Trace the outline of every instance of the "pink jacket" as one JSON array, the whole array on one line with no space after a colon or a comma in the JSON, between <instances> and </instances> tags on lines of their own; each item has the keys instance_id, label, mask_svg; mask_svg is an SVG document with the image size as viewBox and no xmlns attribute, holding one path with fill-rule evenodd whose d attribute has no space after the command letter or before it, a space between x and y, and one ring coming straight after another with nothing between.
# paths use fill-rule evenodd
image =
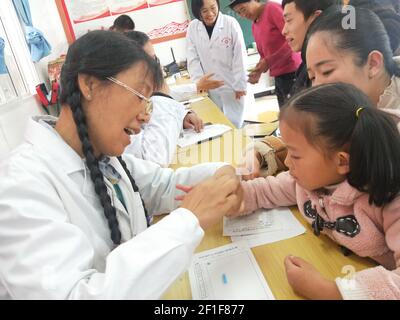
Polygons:
<instances>
[{"instance_id":1,"label":"pink jacket","mask_svg":"<svg viewBox=\"0 0 400 320\"><path fill-rule=\"evenodd\" d=\"M289 172L284 172L275 177L271 176L241 183L244 190L245 212L249 213L259 208L272 208L276 207L298 205L300 211L311 224L315 220L305 216L304 207L305 202L311 201L311 205L326 222L335 222L338 218L353 215L357 221L360 229L358 234L352 237L343 234L335 230L330 230L326 228L322 231L332 239L362 257L369 257L378 262L381 266L364 270L356 273L355 278L357 286L371 299L400 299L400 196L384 207L377 207L368 203L368 194L359 191L349 185L346 181L338 185L336 189L329 195L307 191L297 184Z\"/></svg>"}]
</instances>

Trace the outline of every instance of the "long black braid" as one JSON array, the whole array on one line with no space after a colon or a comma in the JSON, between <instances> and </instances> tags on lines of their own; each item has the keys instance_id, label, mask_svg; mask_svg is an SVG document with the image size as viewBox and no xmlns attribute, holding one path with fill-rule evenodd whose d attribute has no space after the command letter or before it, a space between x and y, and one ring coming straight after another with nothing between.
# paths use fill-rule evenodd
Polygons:
<instances>
[{"instance_id":1,"label":"long black braid","mask_svg":"<svg viewBox=\"0 0 400 320\"><path fill-rule=\"evenodd\" d=\"M74 120L77 126L78 133L82 144L83 153L86 159L86 163L89 169L90 175L95 187L95 191L98 196L103 207L105 216L107 218L109 229L110 227L112 241L116 244L121 244L121 233L119 229L118 221L116 215L116 209L112 206L110 197L109 197L106 186L104 182L104 177L100 169L98 160L94 155L93 148L90 142L88 132L86 118L80 103L80 93L79 90L66 99L73 113Z\"/></svg>"},{"instance_id":2,"label":"long black braid","mask_svg":"<svg viewBox=\"0 0 400 320\"><path fill-rule=\"evenodd\" d=\"M86 118L82 105L82 98L78 83L78 74L85 74L94 76L101 80L105 80L108 76L115 76L140 61L144 62L148 68L148 73L152 76L154 88L158 88L162 83L162 75L158 66L153 59L148 56L140 47L130 41L124 36L120 34L108 31L94 31L85 35L72 44L68 51L67 57L62 69L61 78L61 91L60 100L61 104L70 107L73 114L73 118L76 124L83 151L90 174L91 179L94 184L95 191L98 196L106 217L111 234L112 241L118 246L121 242L121 235L116 214L116 210L113 206L104 181L104 177L99 168L99 160L95 157L92 145L90 140ZM138 188L125 163L122 161L121 163L129 178L135 192L138 192ZM147 219L147 210L144 209L146 214Z\"/></svg>"}]
</instances>

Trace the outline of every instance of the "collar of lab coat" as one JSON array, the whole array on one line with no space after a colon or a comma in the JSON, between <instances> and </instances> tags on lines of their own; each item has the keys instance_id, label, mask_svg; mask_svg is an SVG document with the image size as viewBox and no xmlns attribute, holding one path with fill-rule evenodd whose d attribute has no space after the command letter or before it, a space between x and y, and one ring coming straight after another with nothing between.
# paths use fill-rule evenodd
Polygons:
<instances>
[{"instance_id":1,"label":"collar of lab coat","mask_svg":"<svg viewBox=\"0 0 400 320\"><path fill-rule=\"evenodd\" d=\"M225 19L224 15L220 12L219 12L216 23L214 29L214 31L218 30L219 29L223 29L224 27L224 19ZM208 39L208 36L206 28L203 22L199 20L198 26L197 27L198 31L204 30L202 31L206 34ZM213 32L212 36L210 40L211 41L214 39L216 34L217 33Z\"/></svg>"},{"instance_id":2,"label":"collar of lab coat","mask_svg":"<svg viewBox=\"0 0 400 320\"><path fill-rule=\"evenodd\" d=\"M38 122L42 120L45 122L57 122L58 118L51 116L37 116L29 119L25 136L25 140L29 143L43 151L47 155L51 157L58 165L59 169L64 171L68 174L86 169L83 159L55 132L53 132Z\"/></svg>"},{"instance_id":3,"label":"collar of lab coat","mask_svg":"<svg viewBox=\"0 0 400 320\"><path fill-rule=\"evenodd\" d=\"M30 119L29 120L25 136L25 140L44 154L57 164L58 170L63 171L68 175L77 172L85 170L85 161L58 135L56 131L53 132L43 124L40 123L41 120L47 123L52 123L57 122L58 118L51 116L37 116ZM136 234L140 229L135 225L138 221L134 214L140 212L144 212L139 194L132 192L133 200L130 201L131 205L131 217L120 202L115 200L118 197L112 197L114 206L117 210L117 217L119 224L123 242L132 238L132 229ZM85 182L82 192L87 197L97 198L97 195L87 188L87 184ZM121 174L122 179L129 189L130 185L128 177L122 169ZM110 164L116 167L121 168L115 156L110 159ZM109 190L114 190L111 184L106 178L105 181ZM143 222L142 225L146 228L146 222Z\"/></svg>"}]
</instances>

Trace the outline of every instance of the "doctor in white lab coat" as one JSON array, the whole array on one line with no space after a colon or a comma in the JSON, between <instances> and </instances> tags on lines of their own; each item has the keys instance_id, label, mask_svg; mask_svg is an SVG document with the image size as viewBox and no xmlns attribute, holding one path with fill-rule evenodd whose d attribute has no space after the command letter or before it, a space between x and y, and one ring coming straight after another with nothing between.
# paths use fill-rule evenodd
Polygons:
<instances>
[{"instance_id":1,"label":"doctor in white lab coat","mask_svg":"<svg viewBox=\"0 0 400 320\"><path fill-rule=\"evenodd\" d=\"M160 91L153 93L151 100L153 107L153 111L150 118L142 125L142 129L140 133L131 137L131 144L125 149L125 153L133 155L138 158L154 162L166 168L173 160L177 147L178 140L184 128L192 128L199 132L203 129L203 121L192 111L186 110L184 105L176 100L180 98L186 99L197 93L196 84L182 85L175 86L176 90L172 91L164 80L163 86ZM154 49L149 38L145 33L138 31L132 31L124 34L130 39L141 46L149 56L153 58L158 62ZM218 81L211 80L209 75L199 81L201 87L218 83Z\"/></svg>"},{"instance_id":2,"label":"doctor in white lab coat","mask_svg":"<svg viewBox=\"0 0 400 320\"><path fill-rule=\"evenodd\" d=\"M32 119L29 123L25 142L0 164L0 299L158 299L188 266L195 249L201 240L205 229L219 221L223 215L237 212L242 198L240 184L232 168L218 164L211 164L173 171L128 155L117 158L129 143L131 133L140 131L140 124L145 115L145 102L160 82L159 68L139 47L128 41L123 35L107 31L93 31L78 39L69 49L61 76L61 103L63 107L59 119L47 116ZM172 211L169 215L151 227L147 226L153 214ZM184 184L179 189L187 193L178 209L176 184ZM197 185L205 176L210 178Z\"/></svg>"},{"instance_id":3,"label":"doctor in white lab coat","mask_svg":"<svg viewBox=\"0 0 400 320\"><path fill-rule=\"evenodd\" d=\"M192 128L199 132L204 128L203 121L193 111L185 109L184 105L163 92L156 92L151 98L153 105L153 111L148 122L142 125L142 129L140 133L131 137L131 143L125 150L125 154L131 154L138 158L154 162L163 167L168 167L174 160L177 148L177 143L184 128Z\"/></svg>"},{"instance_id":4,"label":"doctor in white lab coat","mask_svg":"<svg viewBox=\"0 0 400 320\"><path fill-rule=\"evenodd\" d=\"M239 24L234 18L223 14L219 10L219 4L217 0L192 0L192 10L193 14L197 19L193 20L189 25L186 38L187 42L187 51L188 71L193 81L196 81L205 74L210 73L214 73L216 79L224 81L224 85L220 88L209 91L211 99L217 104L233 124L239 128L243 125L243 119L247 89L246 61L247 57L243 33Z\"/></svg>"},{"instance_id":5,"label":"doctor in white lab coat","mask_svg":"<svg viewBox=\"0 0 400 320\"><path fill-rule=\"evenodd\" d=\"M196 82L181 84L176 84L168 88L168 93L171 97L177 101L182 102L198 95L198 94L208 92L209 90L218 88L222 86L224 82L220 80L213 79L214 74L210 73L203 76L199 78ZM156 55L155 50L147 34L143 32L135 30L124 33L128 38L134 41L139 45L152 57L159 63L159 59Z\"/></svg>"}]
</instances>

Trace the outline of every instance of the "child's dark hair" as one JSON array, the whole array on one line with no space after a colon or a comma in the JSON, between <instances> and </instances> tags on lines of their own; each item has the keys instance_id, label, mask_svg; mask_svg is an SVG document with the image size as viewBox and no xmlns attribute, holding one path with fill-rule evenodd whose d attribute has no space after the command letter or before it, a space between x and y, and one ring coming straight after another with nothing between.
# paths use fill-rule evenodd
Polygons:
<instances>
[{"instance_id":1,"label":"child's dark hair","mask_svg":"<svg viewBox=\"0 0 400 320\"><path fill-rule=\"evenodd\" d=\"M80 38L71 45L68 51L65 63L62 68L61 77L61 84L60 103L71 108L78 132L82 145L82 150L85 157L96 192L103 207L111 233L111 238L114 243L118 245L121 241L121 234L116 216L116 210L113 206L110 198L108 194L103 175L99 168L99 159L95 157L92 145L89 138L86 117L82 105L82 97L78 82L78 74L84 74L94 76L100 80L104 80L104 85L108 85L107 77L114 76L140 62L147 66L147 74L152 75L153 85L156 89L161 85L162 79L162 75L158 66L141 48L121 34L109 31L94 31L88 33ZM145 77L147 75L137 75Z\"/></svg>"},{"instance_id":2,"label":"child's dark hair","mask_svg":"<svg viewBox=\"0 0 400 320\"><path fill-rule=\"evenodd\" d=\"M283 0L282 3L282 8L285 8L286 5L294 2L298 10L301 11L305 19L306 20L312 16L315 12L319 10L323 11L327 9L329 7L333 5L339 5L343 2L340 0Z\"/></svg>"},{"instance_id":3,"label":"child's dark hair","mask_svg":"<svg viewBox=\"0 0 400 320\"><path fill-rule=\"evenodd\" d=\"M134 30L135 28L135 24L133 20L127 15L123 15L125 14L121 15L117 18L115 20L112 27L110 28L114 31L118 31L123 32L127 30Z\"/></svg>"},{"instance_id":4,"label":"child's dark hair","mask_svg":"<svg viewBox=\"0 0 400 320\"><path fill-rule=\"evenodd\" d=\"M362 7L367 8L374 11L374 10L379 9L388 9L393 11L397 13L400 13L400 1L398 0L350 0L349 5Z\"/></svg>"},{"instance_id":5,"label":"child's dark hair","mask_svg":"<svg viewBox=\"0 0 400 320\"><path fill-rule=\"evenodd\" d=\"M304 91L291 98L281 110L280 119L292 127L297 128L303 133L309 143L325 151L326 156L335 151L342 150L350 154L350 171L347 176L348 183L360 191L369 193L369 203L380 207L390 202L400 192L400 135L395 123L390 115L374 107L366 95L352 85L340 83L334 83L317 86Z\"/></svg>"},{"instance_id":6,"label":"child's dark hair","mask_svg":"<svg viewBox=\"0 0 400 320\"><path fill-rule=\"evenodd\" d=\"M140 31L130 31L124 33L129 39L135 41L139 46L143 48L150 40L149 36L145 33Z\"/></svg>"},{"instance_id":7,"label":"child's dark hair","mask_svg":"<svg viewBox=\"0 0 400 320\"><path fill-rule=\"evenodd\" d=\"M201 17L200 13L202 6L203 8L204 2L203 0L192 0L191 4L191 8L193 16L197 19L201 21ZM220 10L220 5L219 0L216 0L217 6L218 6L218 10Z\"/></svg>"},{"instance_id":8,"label":"child's dark hair","mask_svg":"<svg viewBox=\"0 0 400 320\"><path fill-rule=\"evenodd\" d=\"M355 14L356 28L343 28L342 24L348 14L347 10L342 10L342 6L333 6L323 12L319 18L311 26L308 33L308 42L313 35L319 32L327 32L333 35L329 39L331 45L339 49L353 53L356 57L356 64L363 67L367 62L369 54L375 50L381 52L384 58L385 68L390 75L400 76L400 69L393 58L393 51L390 39L384 25L379 17L373 12L364 8L357 8L354 10ZM392 44L397 47L400 40L392 39ZM400 37L400 33L396 31L396 37ZM398 29L400 26L398 23Z\"/></svg>"}]
</instances>

